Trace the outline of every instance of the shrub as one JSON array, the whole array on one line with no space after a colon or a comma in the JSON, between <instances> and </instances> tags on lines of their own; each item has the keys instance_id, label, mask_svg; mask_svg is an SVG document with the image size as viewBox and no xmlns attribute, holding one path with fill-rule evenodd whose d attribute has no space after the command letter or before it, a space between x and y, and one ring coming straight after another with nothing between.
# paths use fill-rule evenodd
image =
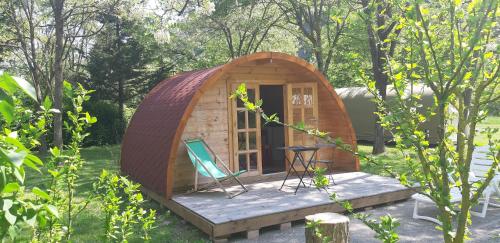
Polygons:
<instances>
[{"instance_id":1,"label":"shrub","mask_svg":"<svg viewBox=\"0 0 500 243\"><path fill-rule=\"evenodd\" d=\"M146 210L141 207L145 201L139 189L139 185L130 181L125 177L114 174L107 171L103 170L99 179L94 185L94 192L103 205L105 216L104 226L105 232L105 240L112 242L116 241L123 242L127 242L127 239L135 236L133 235L141 235L141 239L145 241L150 240L149 232L153 227L155 220L155 210Z\"/></svg>"},{"instance_id":2,"label":"shrub","mask_svg":"<svg viewBox=\"0 0 500 243\"><path fill-rule=\"evenodd\" d=\"M108 100L95 100L91 99L83 108L95 116L99 122L90 127L88 131L91 135L88 136L85 141L84 146L115 144L119 143L124 132L125 125L120 123L118 106L110 101Z\"/></svg>"}]
</instances>

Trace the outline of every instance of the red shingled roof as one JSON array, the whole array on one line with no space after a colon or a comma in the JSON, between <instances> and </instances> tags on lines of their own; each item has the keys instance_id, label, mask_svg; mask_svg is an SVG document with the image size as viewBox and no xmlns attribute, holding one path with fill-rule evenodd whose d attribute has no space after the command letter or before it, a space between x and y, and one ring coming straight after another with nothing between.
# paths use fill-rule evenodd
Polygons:
<instances>
[{"instance_id":1,"label":"red shingled roof","mask_svg":"<svg viewBox=\"0 0 500 243\"><path fill-rule=\"evenodd\" d=\"M124 173L147 188L157 193L162 194L166 193L166 179L169 154L177 128L182 117L192 98L201 85L217 71L219 70L221 66L212 68L184 73L170 78L159 83L153 89L144 99L137 109L129 124L122 143L121 168Z\"/></svg>"}]
</instances>

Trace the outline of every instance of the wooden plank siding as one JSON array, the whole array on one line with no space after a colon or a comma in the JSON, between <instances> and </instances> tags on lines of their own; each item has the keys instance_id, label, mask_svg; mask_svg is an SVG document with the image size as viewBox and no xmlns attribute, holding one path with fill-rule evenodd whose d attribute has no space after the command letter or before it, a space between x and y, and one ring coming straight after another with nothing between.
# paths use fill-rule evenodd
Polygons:
<instances>
[{"instance_id":1,"label":"wooden plank siding","mask_svg":"<svg viewBox=\"0 0 500 243\"><path fill-rule=\"evenodd\" d=\"M228 103L227 92L225 83L221 80L203 94L190 116L182 135L182 139L198 138L199 137L203 138L219 157L228 165L229 157L229 151L227 107ZM174 191L180 191L184 190L188 187L193 185L194 181L194 176L195 170L187 154L185 146L181 143L178 147L174 170ZM208 178L199 177L200 183L209 182Z\"/></svg>"},{"instance_id":2,"label":"wooden plank siding","mask_svg":"<svg viewBox=\"0 0 500 243\"><path fill-rule=\"evenodd\" d=\"M354 137L344 116L346 115L340 108L330 92L313 73L298 65L282 60L273 60L272 64L266 61L256 62L245 62L228 70L210 87L202 94L189 117L181 138L185 139L199 137L204 138L207 143L231 169L235 168L234 143L232 135L235 124L231 123L232 116L229 102L234 102L227 98L231 92L232 84L244 82L262 85L282 84L285 92L287 83L298 83L317 82L318 118L318 125L320 130L329 132L335 137L340 136L346 143L351 143ZM177 149L174 165L173 186L175 192L183 191L192 186L194 182L194 170L183 143L180 143ZM319 159L335 160L334 170L353 171L357 170L355 160L351 154L331 149L321 149L319 153ZM208 182L207 178L200 177L200 183ZM289 141L287 133L284 140ZM285 99L285 110L287 104Z\"/></svg>"},{"instance_id":3,"label":"wooden plank siding","mask_svg":"<svg viewBox=\"0 0 500 243\"><path fill-rule=\"evenodd\" d=\"M348 115L341 111L339 106L331 96L328 90L324 86L320 84L318 88L319 112L319 130L329 132L331 137L340 137L344 142L352 145L355 140L351 131L347 129L349 126L348 121L342 116ZM334 169L344 171L356 171L354 157L350 153L341 151L337 149L321 149L319 153L320 159L334 160Z\"/></svg>"}]
</instances>

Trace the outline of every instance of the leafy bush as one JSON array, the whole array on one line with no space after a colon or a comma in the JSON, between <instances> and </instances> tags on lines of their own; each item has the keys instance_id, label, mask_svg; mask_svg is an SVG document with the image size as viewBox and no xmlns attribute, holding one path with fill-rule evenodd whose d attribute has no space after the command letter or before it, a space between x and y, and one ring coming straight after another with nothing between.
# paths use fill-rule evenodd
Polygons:
<instances>
[{"instance_id":1,"label":"leafy bush","mask_svg":"<svg viewBox=\"0 0 500 243\"><path fill-rule=\"evenodd\" d=\"M103 170L99 179L94 185L94 191L104 206L105 218L105 223L104 227L106 240L111 241L117 241L124 242L135 233L140 234L143 240L150 240L149 231L153 228L153 224L155 220L155 210L149 210L149 212L141 207L145 201L139 189L139 185L131 182L125 177L116 175ZM136 226L141 226L139 230Z\"/></svg>"},{"instance_id":2,"label":"leafy bush","mask_svg":"<svg viewBox=\"0 0 500 243\"><path fill-rule=\"evenodd\" d=\"M39 145L38 139L45 131L46 121L50 116L46 107L42 106L39 112L33 112L24 105L20 91L24 91L27 96L35 99L34 89L25 80L14 78L5 73L0 78L0 87L2 94L0 98L0 123L2 128L0 135L0 240L8 238L15 242L25 226L31 227L44 226L48 220L60 218L51 196L50 197L44 190L34 187L30 190L25 187L25 173L27 168L40 172L40 167L44 163L30 150ZM32 194L34 197L27 197L26 194Z\"/></svg>"},{"instance_id":3,"label":"leafy bush","mask_svg":"<svg viewBox=\"0 0 500 243\"><path fill-rule=\"evenodd\" d=\"M120 123L118 106L110 101L106 100L92 100L85 104L85 110L92 114L98 119L99 123L94 124L93 126L88 129L90 134L85 141L84 146L115 144L119 143L124 132L125 125Z\"/></svg>"},{"instance_id":4,"label":"leafy bush","mask_svg":"<svg viewBox=\"0 0 500 243\"><path fill-rule=\"evenodd\" d=\"M33 152L40 144L39 138L47 134L53 112L61 112L50 108L52 103L48 97L38 108L36 112L29 109L34 103L28 103L20 91L24 92L35 101L34 88L26 81L13 78L4 73L0 78L0 121L1 128L0 137L0 242L9 239L14 242L20 241L45 242L58 242L62 241L71 242L76 220L92 201L100 198L105 202L102 209L106 214L106 228L111 229L102 237L114 241L127 242L127 238L133 238L132 233L139 227L143 240L148 240L150 231L155 221L155 210L146 211L142 206L144 200L138 189L138 185L121 177L109 175L105 170L97 183L104 194L89 193L84 200L79 200L74 196L86 192L77 184L85 161L81 158L80 149L85 138L90 135L85 130L98 120L83 109L83 103L89 100L90 91L85 90L81 85L74 89L69 82L64 82L64 94L71 103L70 107L66 108L64 126L69 138L63 148L51 148L45 163ZM25 185L26 168L32 169L46 177L35 185Z\"/></svg>"}]
</instances>

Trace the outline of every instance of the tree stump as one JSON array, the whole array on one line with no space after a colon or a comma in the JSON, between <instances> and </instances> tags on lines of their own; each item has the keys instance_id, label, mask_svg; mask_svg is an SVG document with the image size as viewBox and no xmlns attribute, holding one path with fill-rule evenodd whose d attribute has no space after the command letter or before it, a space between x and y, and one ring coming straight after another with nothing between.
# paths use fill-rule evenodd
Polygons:
<instances>
[{"instance_id":1,"label":"tree stump","mask_svg":"<svg viewBox=\"0 0 500 243\"><path fill-rule=\"evenodd\" d=\"M306 243L322 243L326 242L322 239L329 239L328 242L339 243L345 243L349 242L349 218L343 215L335 213L319 213L317 214L305 216L306 224L312 223L317 227L306 227L305 232ZM318 237L318 233L322 234L322 238Z\"/></svg>"}]
</instances>

